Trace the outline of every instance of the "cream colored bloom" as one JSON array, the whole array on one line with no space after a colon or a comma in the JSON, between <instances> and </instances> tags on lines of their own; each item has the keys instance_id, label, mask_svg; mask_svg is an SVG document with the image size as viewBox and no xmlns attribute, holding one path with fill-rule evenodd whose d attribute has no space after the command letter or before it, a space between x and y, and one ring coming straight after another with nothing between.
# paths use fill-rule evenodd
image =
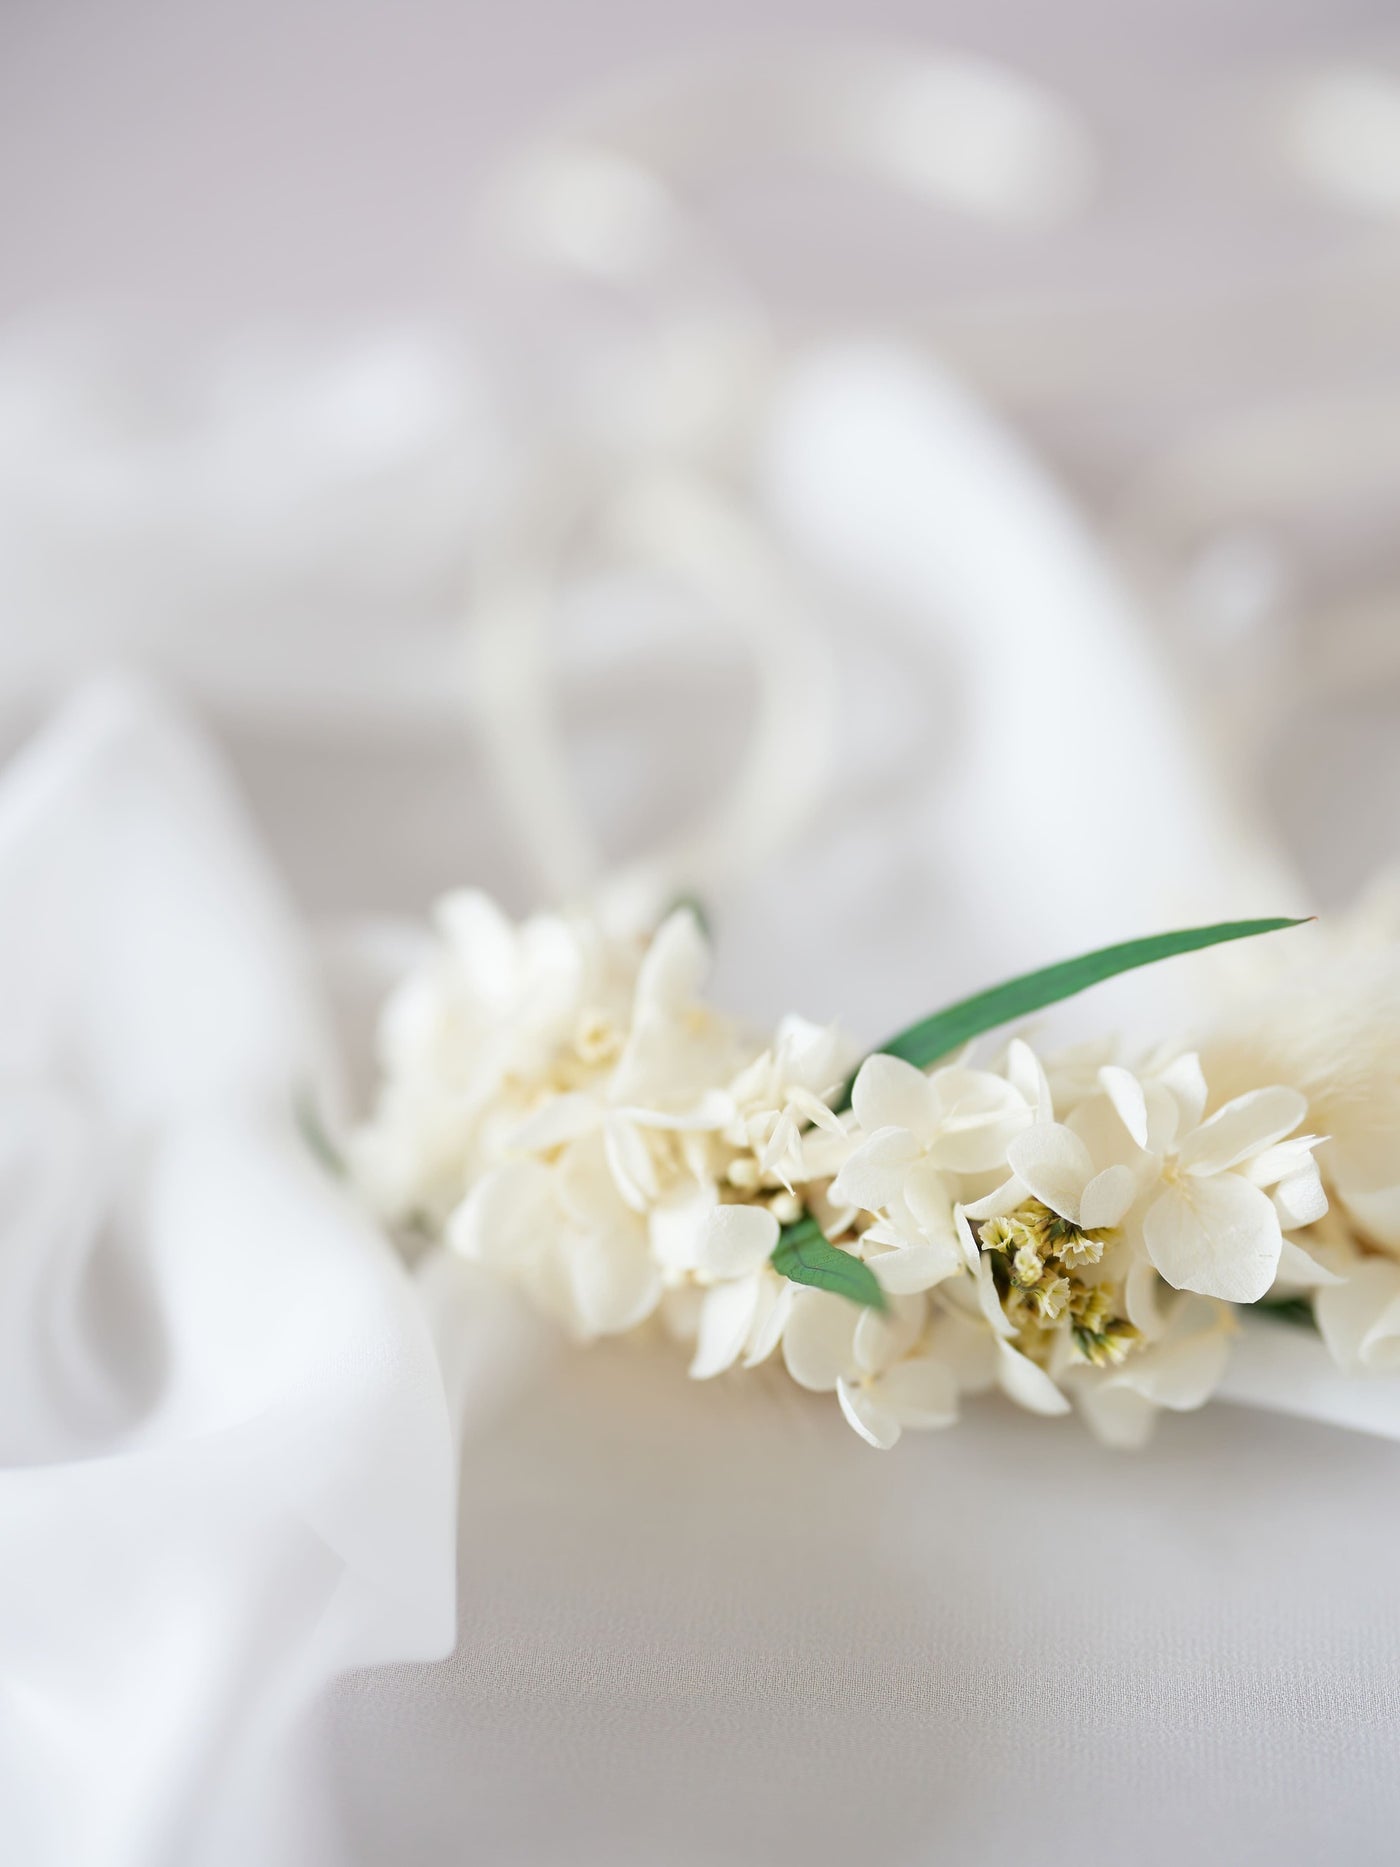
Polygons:
<instances>
[{"instance_id":1,"label":"cream colored bloom","mask_svg":"<svg viewBox=\"0 0 1400 1867\"><path fill-rule=\"evenodd\" d=\"M950 1367L921 1346L928 1322L928 1304L922 1296L895 1297L887 1313L857 1308L843 1298L812 1289L796 1292L782 1343L787 1370L798 1384L816 1392L835 1392L846 1420L863 1439L880 1449L891 1449L906 1428L926 1430L951 1425L957 1417L957 1383Z\"/></svg>"}]
</instances>

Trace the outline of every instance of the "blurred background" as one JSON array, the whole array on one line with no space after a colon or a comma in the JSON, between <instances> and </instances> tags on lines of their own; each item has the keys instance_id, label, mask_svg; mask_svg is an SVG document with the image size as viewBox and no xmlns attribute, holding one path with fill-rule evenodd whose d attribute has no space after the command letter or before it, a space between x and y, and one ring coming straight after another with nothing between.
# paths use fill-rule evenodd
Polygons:
<instances>
[{"instance_id":1,"label":"blurred background","mask_svg":"<svg viewBox=\"0 0 1400 1867\"><path fill-rule=\"evenodd\" d=\"M449 0L4 0L0 28L0 733L10 748L86 673L145 668L199 709L226 748L297 897L315 917L419 910L446 885L484 880L517 908L624 872L654 887L693 881L718 899L752 957L739 994L825 1004L847 953L868 962L843 1011L858 1023L903 1017L912 967L948 928L949 978L1028 957L1034 937L974 923L968 900L1056 898L1052 944L1118 931L1095 877L1158 865L1120 910L1129 933L1147 913L1345 903L1396 854L1400 735L1400 19L1393 0L801 0L451 4Z\"/></svg>"}]
</instances>

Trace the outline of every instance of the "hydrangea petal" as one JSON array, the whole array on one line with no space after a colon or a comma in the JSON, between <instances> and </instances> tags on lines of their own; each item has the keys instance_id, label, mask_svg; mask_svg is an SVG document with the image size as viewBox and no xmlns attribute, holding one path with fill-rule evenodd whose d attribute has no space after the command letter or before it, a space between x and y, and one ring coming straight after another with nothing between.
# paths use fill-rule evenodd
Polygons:
<instances>
[{"instance_id":1,"label":"hydrangea petal","mask_svg":"<svg viewBox=\"0 0 1400 1867\"><path fill-rule=\"evenodd\" d=\"M861 1310L840 1296L817 1290L797 1290L783 1335L783 1356L788 1372L800 1386L816 1392L831 1392L841 1378L855 1378L859 1371L854 1355L854 1332Z\"/></svg>"},{"instance_id":2,"label":"hydrangea petal","mask_svg":"<svg viewBox=\"0 0 1400 1867\"><path fill-rule=\"evenodd\" d=\"M1006 1155L1015 1175L1037 1199L1067 1220L1078 1223L1082 1195L1088 1182L1094 1177L1094 1166L1086 1146L1074 1132L1060 1123L1046 1123L1027 1128L1010 1142Z\"/></svg>"},{"instance_id":3,"label":"hydrangea petal","mask_svg":"<svg viewBox=\"0 0 1400 1867\"><path fill-rule=\"evenodd\" d=\"M1142 1085L1133 1073L1119 1065L1109 1064L1101 1067L1098 1073L1099 1082L1125 1129L1138 1147L1146 1149L1148 1140L1148 1116L1146 1096Z\"/></svg>"},{"instance_id":4,"label":"hydrangea petal","mask_svg":"<svg viewBox=\"0 0 1400 1867\"><path fill-rule=\"evenodd\" d=\"M903 1128L923 1142L934 1132L940 1112L939 1101L927 1075L902 1059L878 1053L866 1059L856 1077L852 1091L852 1105L861 1129L868 1134L887 1128Z\"/></svg>"},{"instance_id":5,"label":"hydrangea petal","mask_svg":"<svg viewBox=\"0 0 1400 1867\"><path fill-rule=\"evenodd\" d=\"M1360 1261L1344 1282L1318 1290L1314 1298L1314 1314L1326 1348L1343 1372L1392 1371L1400 1366L1400 1265L1382 1258Z\"/></svg>"},{"instance_id":6,"label":"hydrangea petal","mask_svg":"<svg viewBox=\"0 0 1400 1867\"><path fill-rule=\"evenodd\" d=\"M1252 1303L1265 1294L1273 1282L1283 1242L1278 1219L1268 1195L1239 1175L1221 1174L1165 1186L1143 1216L1143 1236L1149 1256L1161 1275L1175 1287L1237 1303Z\"/></svg>"},{"instance_id":7,"label":"hydrangea petal","mask_svg":"<svg viewBox=\"0 0 1400 1867\"><path fill-rule=\"evenodd\" d=\"M881 1450L890 1450L898 1441L902 1431L900 1421L881 1406L871 1389L851 1382L843 1378L837 1382L836 1392L843 1415L854 1430L870 1445Z\"/></svg>"},{"instance_id":8,"label":"hydrangea petal","mask_svg":"<svg viewBox=\"0 0 1400 1867\"><path fill-rule=\"evenodd\" d=\"M1019 1405L1040 1415L1052 1416L1069 1412L1071 1403L1045 1372L1027 1357L1003 1340L998 1345L997 1380L1004 1392Z\"/></svg>"},{"instance_id":9,"label":"hydrangea petal","mask_svg":"<svg viewBox=\"0 0 1400 1867\"><path fill-rule=\"evenodd\" d=\"M1286 1230L1302 1229L1322 1219L1328 1210L1328 1198L1315 1162L1309 1160L1306 1166L1280 1180L1273 1188L1272 1199L1282 1227Z\"/></svg>"},{"instance_id":10,"label":"hydrangea petal","mask_svg":"<svg viewBox=\"0 0 1400 1867\"><path fill-rule=\"evenodd\" d=\"M696 1266L702 1274L713 1278L726 1279L746 1277L757 1271L766 1263L777 1243L780 1229L776 1217L767 1208L753 1205L722 1204L714 1207L702 1223L696 1245Z\"/></svg>"},{"instance_id":11,"label":"hydrangea petal","mask_svg":"<svg viewBox=\"0 0 1400 1867\"><path fill-rule=\"evenodd\" d=\"M655 1307L661 1295L660 1273L647 1251L644 1231L640 1228L576 1235L565 1240L566 1260L578 1318L585 1336L618 1335L638 1325Z\"/></svg>"},{"instance_id":12,"label":"hydrangea petal","mask_svg":"<svg viewBox=\"0 0 1400 1867\"><path fill-rule=\"evenodd\" d=\"M731 1367L741 1354L754 1322L759 1296L759 1278L749 1277L714 1286L706 1292L700 1311L695 1352L689 1370L690 1377L699 1380L710 1379Z\"/></svg>"},{"instance_id":13,"label":"hydrangea petal","mask_svg":"<svg viewBox=\"0 0 1400 1867\"><path fill-rule=\"evenodd\" d=\"M786 1326L797 1286L773 1274L759 1276L755 1281L759 1294L743 1357L745 1367L754 1367L766 1360L776 1347Z\"/></svg>"},{"instance_id":14,"label":"hydrangea petal","mask_svg":"<svg viewBox=\"0 0 1400 1867\"><path fill-rule=\"evenodd\" d=\"M884 1291L891 1296L927 1291L963 1269L963 1255L955 1240L946 1242L901 1245L866 1259Z\"/></svg>"},{"instance_id":15,"label":"hydrangea petal","mask_svg":"<svg viewBox=\"0 0 1400 1867\"><path fill-rule=\"evenodd\" d=\"M1218 1174L1274 1145L1301 1123L1307 1112L1306 1098L1297 1090L1280 1084L1249 1091L1229 1102L1183 1139L1178 1151L1179 1162L1185 1170L1195 1175Z\"/></svg>"},{"instance_id":16,"label":"hydrangea petal","mask_svg":"<svg viewBox=\"0 0 1400 1867\"><path fill-rule=\"evenodd\" d=\"M893 1126L876 1129L846 1161L831 1188L831 1198L836 1203L874 1212L888 1206L901 1195L907 1171L919 1155L919 1143L908 1129Z\"/></svg>"},{"instance_id":17,"label":"hydrangea petal","mask_svg":"<svg viewBox=\"0 0 1400 1867\"><path fill-rule=\"evenodd\" d=\"M1116 1227L1120 1224L1133 1202L1136 1192L1136 1179L1130 1169L1122 1165L1114 1165L1097 1174L1085 1188L1081 1202L1079 1223L1087 1230Z\"/></svg>"},{"instance_id":18,"label":"hydrangea petal","mask_svg":"<svg viewBox=\"0 0 1400 1867\"><path fill-rule=\"evenodd\" d=\"M880 1405L908 1428L937 1429L953 1424L958 1416L958 1388L953 1372L946 1364L928 1355L919 1355L902 1360L880 1377L874 1385Z\"/></svg>"}]
</instances>

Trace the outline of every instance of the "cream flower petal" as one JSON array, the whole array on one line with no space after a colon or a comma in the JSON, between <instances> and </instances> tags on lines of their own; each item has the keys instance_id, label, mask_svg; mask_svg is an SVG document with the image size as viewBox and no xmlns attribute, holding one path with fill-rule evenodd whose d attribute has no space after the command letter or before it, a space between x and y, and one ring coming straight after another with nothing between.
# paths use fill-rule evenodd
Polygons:
<instances>
[{"instance_id":1,"label":"cream flower petal","mask_svg":"<svg viewBox=\"0 0 1400 1867\"><path fill-rule=\"evenodd\" d=\"M546 1151L580 1138L596 1130L603 1120L603 1108L593 1096L581 1093L568 1093L552 1097L532 1113L510 1137L509 1146L527 1152Z\"/></svg>"},{"instance_id":2,"label":"cream flower petal","mask_svg":"<svg viewBox=\"0 0 1400 1867\"><path fill-rule=\"evenodd\" d=\"M1252 1303L1265 1294L1274 1280L1283 1237L1269 1196L1237 1174L1222 1174L1165 1186L1143 1216L1143 1237L1150 1258L1163 1277L1175 1287L1237 1303Z\"/></svg>"},{"instance_id":3,"label":"cream flower petal","mask_svg":"<svg viewBox=\"0 0 1400 1867\"><path fill-rule=\"evenodd\" d=\"M923 1142L933 1135L940 1113L940 1103L927 1075L901 1059L878 1053L866 1059L856 1077L852 1092L852 1105L861 1129L868 1134L887 1128L902 1128Z\"/></svg>"},{"instance_id":4,"label":"cream flower petal","mask_svg":"<svg viewBox=\"0 0 1400 1867\"><path fill-rule=\"evenodd\" d=\"M1160 1410L1133 1389L1114 1382L1100 1381L1085 1384L1076 1391L1079 1410L1096 1438L1104 1445L1117 1450L1140 1450L1149 1442Z\"/></svg>"},{"instance_id":5,"label":"cream flower petal","mask_svg":"<svg viewBox=\"0 0 1400 1867\"><path fill-rule=\"evenodd\" d=\"M930 1079L940 1102L938 1128L928 1142L930 1158L938 1165L956 1172L978 1173L996 1170L1005 1162L1008 1139L1032 1123L1032 1111L1017 1090L1007 1081L991 1072L954 1066L940 1070Z\"/></svg>"},{"instance_id":6,"label":"cream flower petal","mask_svg":"<svg viewBox=\"0 0 1400 1867\"><path fill-rule=\"evenodd\" d=\"M797 1286L771 1273L760 1275L756 1280L758 1298L743 1357L744 1367L754 1367L766 1360L776 1347L786 1326Z\"/></svg>"},{"instance_id":7,"label":"cream flower petal","mask_svg":"<svg viewBox=\"0 0 1400 1867\"><path fill-rule=\"evenodd\" d=\"M1321 1289L1314 1298L1314 1312L1322 1339L1330 1355L1344 1372L1392 1371L1400 1366L1400 1264L1380 1258L1360 1261L1344 1282Z\"/></svg>"},{"instance_id":8,"label":"cream flower petal","mask_svg":"<svg viewBox=\"0 0 1400 1867\"><path fill-rule=\"evenodd\" d=\"M900 1245L866 1259L882 1288L889 1296L927 1291L964 1268L963 1255L955 1239L946 1242Z\"/></svg>"},{"instance_id":9,"label":"cream flower petal","mask_svg":"<svg viewBox=\"0 0 1400 1867\"><path fill-rule=\"evenodd\" d=\"M791 1086L788 1092L789 1103L796 1114L801 1118L836 1135L842 1135L845 1131L841 1118L823 1101L815 1094L800 1086Z\"/></svg>"},{"instance_id":10,"label":"cream flower petal","mask_svg":"<svg viewBox=\"0 0 1400 1867\"><path fill-rule=\"evenodd\" d=\"M1305 1171L1312 1161L1314 1148L1320 1144L1321 1137L1314 1135L1292 1136L1252 1156L1241 1169L1253 1183L1262 1187L1270 1187L1297 1173Z\"/></svg>"},{"instance_id":11,"label":"cream flower petal","mask_svg":"<svg viewBox=\"0 0 1400 1867\"><path fill-rule=\"evenodd\" d=\"M905 1127L884 1127L874 1131L847 1160L832 1185L831 1196L834 1202L873 1212L889 1205L901 1195L907 1171L920 1154L919 1143L913 1134Z\"/></svg>"},{"instance_id":12,"label":"cream flower petal","mask_svg":"<svg viewBox=\"0 0 1400 1867\"><path fill-rule=\"evenodd\" d=\"M1085 1188L1080 1204L1080 1224L1087 1230L1117 1227L1133 1203L1136 1192L1136 1178L1126 1166L1114 1165L1095 1176Z\"/></svg>"},{"instance_id":13,"label":"cream flower petal","mask_svg":"<svg viewBox=\"0 0 1400 1867\"><path fill-rule=\"evenodd\" d=\"M1004 1340L998 1343L997 1380L1004 1392L1018 1404L1030 1411L1047 1416L1069 1412L1071 1403L1042 1369Z\"/></svg>"},{"instance_id":14,"label":"cream flower petal","mask_svg":"<svg viewBox=\"0 0 1400 1867\"><path fill-rule=\"evenodd\" d=\"M1307 1113L1306 1098L1298 1091L1281 1084L1249 1091L1228 1103L1182 1140L1177 1156L1183 1169L1194 1175L1217 1174L1273 1145L1299 1125Z\"/></svg>"},{"instance_id":15,"label":"cream flower petal","mask_svg":"<svg viewBox=\"0 0 1400 1867\"><path fill-rule=\"evenodd\" d=\"M644 1213L659 1191L654 1164L646 1145L633 1122L620 1114L610 1114L605 1119L603 1127L604 1152L608 1167L621 1198L635 1211Z\"/></svg>"},{"instance_id":16,"label":"cream flower petal","mask_svg":"<svg viewBox=\"0 0 1400 1867\"><path fill-rule=\"evenodd\" d=\"M1026 1200L1029 1195L1029 1189L1013 1175L992 1191L977 1200L965 1203L960 1209L968 1219L978 1223L991 1219L1008 1215Z\"/></svg>"},{"instance_id":17,"label":"cream flower petal","mask_svg":"<svg viewBox=\"0 0 1400 1867\"><path fill-rule=\"evenodd\" d=\"M990 1258L985 1254L980 1254L975 1271L977 1294L979 1305L985 1318L998 1338L1005 1339L1014 1336L1015 1328L1004 1313L996 1288Z\"/></svg>"},{"instance_id":18,"label":"cream flower petal","mask_svg":"<svg viewBox=\"0 0 1400 1867\"><path fill-rule=\"evenodd\" d=\"M649 1239L653 1256L662 1268L673 1272L691 1270L697 1266L700 1240L710 1215L719 1203L714 1183L689 1181L666 1191L648 1214Z\"/></svg>"},{"instance_id":19,"label":"cream flower petal","mask_svg":"<svg viewBox=\"0 0 1400 1867\"><path fill-rule=\"evenodd\" d=\"M948 1308L934 1318L929 1331L930 1354L950 1370L958 1393L982 1393L995 1385L996 1366L996 1339L980 1316L974 1316L957 1309Z\"/></svg>"},{"instance_id":20,"label":"cream flower petal","mask_svg":"<svg viewBox=\"0 0 1400 1867\"><path fill-rule=\"evenodd\" d=\"M953 1372L946 1364L930 1356L921 1355L906 1358L887 1371L874 1384L879 1406L899 1420L904 1427L931 1430L954 1424L958 1416L958 1388Z\"/></svg>"},{"instance_id":21,"label":"cream flower petal","mask_svg":"<svg viewBox=\"0 0 1400 1867\"><path fill-rule=\"evenodd\" d=\"M1184 1133L1198 1126L1206 1105L1208 1090L1198 1053L1188 1051L1158 1073L1158 1083L1170 1093L1177 1110L1176 1132Z\"/></svg>"},{"instance_id":22,"label":"cream flower petal","mask_svg":"<svg viewBox=\"0 0 1400 1867\"><path fill-rule=\"evenodd\" d=\"M794 1295L791 1312L783 1333L783 1356L788 1372L799 1385L816 1392L831 1392L841 1378L855 1379L859 1371L854 1355L854 1331L861 1312L858 1307L842 1297L820 1290L800 1289Z\"/></svg>"},{"instance_id":23,"label":"cream flower petal","mask_svg":"<svg viewBox=\"0 0 1400 1867\"><path fill-rule=\"evenodd\" d=\"M1229 1356L1231 1329L1220 1313L1203 1299L1189 1297L1178 1303L1164 1338L1130 1359L1115 1380L1132 1388L1155 1406L1177 1411L1193 1411L1203 1406L1221 1383Z\"/></svg>"},{"instance_id":24,"label":"cream flower petal","mask_svg":"<svg viewBox=\"0 0 1400 1867\"><path fill-rule=\"evenodd\" d=\"M853 1339L853 1350L857 1364L867 1374L880 1374L910 1352L921 1334L927 1317L927 1306L922 1296L904 1295L894 1300L885 1314L867 1307L860 1312Z\"/></svg>"},{"instance_id":25,"label":"cream flower petal","mask_svg":"<svg viewBox=\"0 0 1400 1867\"><path fill-rule=\"evenodd\" d=\"M1273 1287L1284 1286L1309 1290L1343 1283L1345 1279L1321 1263L1294 1241L1285 1236Z\"/></svg>"},{"instance_id":26,"label":"cream flower petal","mask_svg":"<svg viewBox=\"0 0 1400 1867\"><path fill-rule=\"evenodd\" d=\"M891 1449L899 1440L902 1431L900 1421L882 1406L872 1388L855 1384L843 1378L837 1382L836 1392L843 1415L854 1430L874 1448L884 1450Z\"/></svg>"},{"instance_id":27,"label":"cream flower petal","mask_svg":"<svg viewBox=\"0 0 1400 1867\"><path fill-rule=\"evenodd\" d=\"M757 1277L747 1277L714 1286L706 1292L700 1311L695 1352L689 1370L690 1377L699 1380L712 1378L732 1366L741 1354L754 1322L759 1299L760 1281Z\"/></svg>"},{"instance_id":28,"label":"cream flower petal","mask_svg":"<svg viewBox=\"0 0 1400 1867\"><path fill-rule=\"evenodd\" d=\"M1148 1141L1148 1116L1146 1096L1142 1085L1132 1073L1120 1065L1103 1065L1098 1072L1099 1082L1127 1132L1138 1147L1146 1149Z\"/></svg>"},{"instance_id":29,"label":"cream flower petal","mask_svg":"<svg viewBox=\"0 0 1400 1867\"><path fill-rule=\"evenodd\" d=\"M746 1277L757 1271L766 1263L777 1243L780 1229L777 1218L766 1207L728 1204L714 1207L702 1224L696 1246L696 1266L702 1275L721 1279Z\"/></svg>"},{"instance_id":30,"label":"cream flower petal","mask_svg":"<svg viewBox=\"0 0 1400 1867\"><path fill-rule=\"evenodd\" d=\"M637 1019L656 1014L675 1016L696 1002L711 965L709 948L697 916L690 908L681 908L669 915L655 934L638 971L634 1002Z\"/></svg>"},{"instance_id":31,"label":"cream flower petal","mask_svg":"<svg viewBox=\"0 0 1400 1867\"><path fill-rule=\"evenodd\" d=\"M554 1195L554 1180L548 1168L533 1160L507 1163L486 1173L448 1219L445 1238L451 1249L469 1259L510 1272L522 1251L533 1251L559 1228L559 1215Z\"/></svg>"},{"instance_id":32,"label":"cream flower petal","mask_svg":"<svg viewBox=\"0 0 1400 1867\"><path fill-rule=\"evenodd\" d=\"M645 1107L624 1107L619 1112L623 1117L639 1127L667 1130L695 1130L710 1132L721 1130L734 1118L735 1108L733 1097L723 1090L710 1090L687 1108L672 1113Z\"/></svg>"},{"instance_id":33,"label":"cream flower petal","mask_svg":"<svg viewBox=\"0 0 1400 1867\"><path fill-rule=\"evenodd\" d=\"M1008 1046L1006 1066L1007 1080L1032 1111L1035 1121L1053 1120L1053 1106L1050 1088L1044 1068L1034 1050L1023 1039L1013 1038Z\"/></svg>"},{"instance_id":34,"label":"cream flower petal","mask_svg":"<svg viewBox=\"0 0 1400 1867\"><path fill-rule=\"evenodd\" d=\"M1273 1189L1272 1200L1284 1230L1301 1229L1323 1219L1328 1209L1328 1200L1316 1163L1309 1159L1305 1167L1279 1180Z\"/></svg>"},{"instance_id":35,"label":"cream flower petal","mask_svg":"<svg viewBox=\"0 0 1400 1867\"><path fill-rule=\"evenodd\" d=\"M1012 1139L1006 1155L1017 1178L1045 1205L1074 1224L1079 1221L1081 1200L1085 1187L1094 1176L1093 1163L1086 1146L1072 1130L1062 1124L1050 1123L1033 1125Z\"/></svg>"},{"instance_id":36,"label":"cream flower petal","mask_svg":"<svg viewBox=\"0 0 1400 1867\"><path fill-rule=\"evenodd\" d=\"M639 1324L655 1307L661 1295L661 1274L647 1251L643 1230L577 1235L565 1240L566 1263L581 1331L590 1336L623 1333Z\"/></svg>"}]
</instances>

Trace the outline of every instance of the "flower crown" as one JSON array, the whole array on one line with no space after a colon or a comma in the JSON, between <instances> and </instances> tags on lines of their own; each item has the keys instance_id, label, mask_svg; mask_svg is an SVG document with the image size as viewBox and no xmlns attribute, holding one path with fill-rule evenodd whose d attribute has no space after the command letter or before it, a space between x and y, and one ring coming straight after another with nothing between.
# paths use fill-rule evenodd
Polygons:
<instances>
[{"instance_id":1,"label":"flower crown","mask_svg":"<svg viewBox=\"0 0 1400 1867\"><path fill-rule=\"evenodd\" d=\"M963 1396L997 1387L1034 1414L1064 1414L1074 1405L1107 1443L1141 1444L1159 1408L1199 1408L1222 1380L1240 1305L1316 1324L1339 1361L1360 1368L1400 1285L1385 1226L1345 1176L1347 1132L1318 1163L1322 1119L1380 1134L1389 1164L1400 1150L1400 1056L1390 1024L1343 1007L1289 1044L1276 1016L1197 1051L1174 1045L1127 1063L1112 1042L1042 1056L1017 1035L989 1062L971 1061L973 1041L1109 977L1160 959L1300 924L1286 919L1230 923L1127 942L1022 977L924 1018L860 1062L838 1030L787 1017L765 1041L703 1001L709 944L698 911L683 905L645 940L580 911L510 922L486 896L466 891L440 903L433 952L389 997L380 1027L383 1080L372 1118L350 1140L350 1167L359 1189L392 1226L445 1244L515 1284L581 1343L659 1322L690 1349L690 1376L703 1381L777 1357L800 1387L835 1395L846 1420L871 1446L891 1448L903 1431L951 1425ZM1367 1082L1348 1033L1379 1030Z\"/></svg>"}]
</instances>

